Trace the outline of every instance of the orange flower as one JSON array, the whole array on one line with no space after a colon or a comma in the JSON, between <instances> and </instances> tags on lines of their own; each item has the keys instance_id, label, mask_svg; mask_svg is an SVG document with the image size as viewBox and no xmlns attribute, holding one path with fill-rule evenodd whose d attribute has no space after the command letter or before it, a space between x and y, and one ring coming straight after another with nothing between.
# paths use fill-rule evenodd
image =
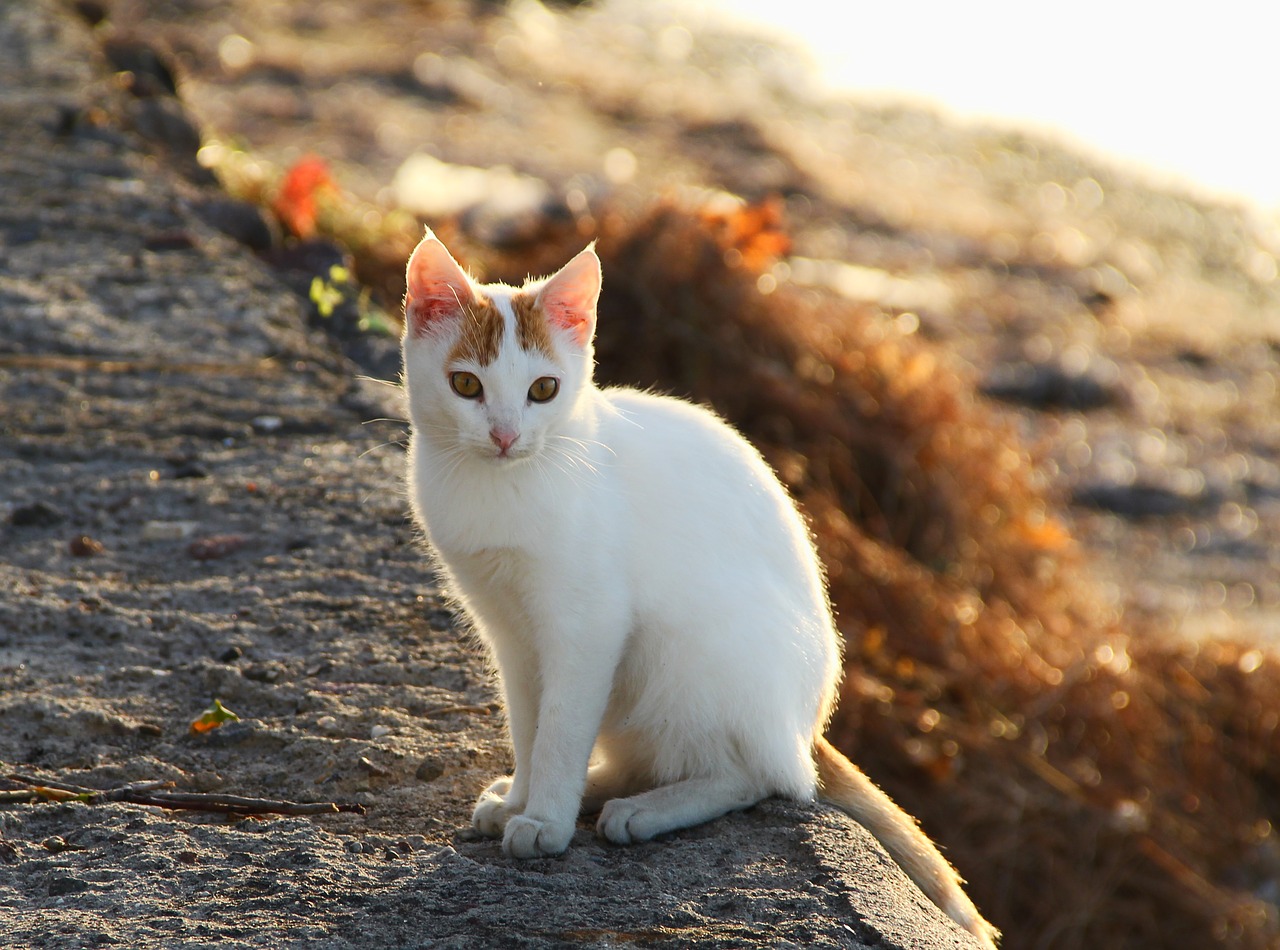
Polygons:
<instances>
[{"instance_id":1,"label":"orange flower","mask_svg":"<svg viewBox=\"0 0 1280 950\"><path fill-rule=\"evenodd\" d=\"M306 238L315 234L317 218L317 197L322 193L336 191L336 185L324 160L314 156L306 156L295 163L285 175L278 194L273 204L274 212L291 233L300 238Z\"/></svg>"}]
</instances>

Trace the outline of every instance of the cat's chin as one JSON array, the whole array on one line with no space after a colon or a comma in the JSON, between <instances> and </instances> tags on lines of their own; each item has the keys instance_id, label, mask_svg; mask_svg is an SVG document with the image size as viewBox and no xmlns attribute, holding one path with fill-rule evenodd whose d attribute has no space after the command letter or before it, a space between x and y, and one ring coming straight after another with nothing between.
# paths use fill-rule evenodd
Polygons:
<instances>
[{"instance_id":1,"label":"cat's chin","mask_svg":"<svg viewBox=\"0 0 1280 950\"><path fill-rule=\"evenodd\" d=\"M482 461L498 467L507 467L514 466L527 461L535 455L536 451L529 450L521 452L510 452L506 453L488 452L483 454Z\"/></svg>"},{"instance_id":2,"label":"cat's chin","mask_svg":"<svg viewBox=\"0 0 1280 950\"><path fill-rule=\"evenodd\" d=\"M541 446L512 446L505 453L489 442L482 443L477 440L465 446L467 456L471 464L482 466L504 467L527 461L539 453Z\"/></svg>"}]
</instances>

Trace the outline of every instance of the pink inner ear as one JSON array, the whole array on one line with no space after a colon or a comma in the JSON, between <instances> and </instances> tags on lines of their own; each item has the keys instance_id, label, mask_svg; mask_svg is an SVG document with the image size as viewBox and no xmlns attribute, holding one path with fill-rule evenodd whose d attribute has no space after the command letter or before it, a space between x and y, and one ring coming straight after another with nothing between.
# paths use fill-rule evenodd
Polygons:
<instances>
[{"instance_id":1,"label":"pink inner ear","mask_svg":"<svg viewBox=\"0 0 1280 950\"><path fill-rule=\"evenodd\" d=\"M405 307L406 322L416 336L420 336L447 320L455 317L461 313L460 299L455 293L455 288L444 282L422 285L414 291L406 292Z\"/></svg>"},{"instance_id":2,"label":"pink inner ear","mask_svg":"<svg viewBox=\"0 0 1280 950\"><path fill-rule=\"evenodd\" d=\"M592 326L591 315L585 311L582 303L558 299L547 300L543 299L543 309L552 325L570 332L575 342L580 346L584 345L591 336Z\"/></svg>"},{"instance_id":3,"label":"pink inner ear","mask_svg":"<svg viewBox=\"0 0 1280 950\"><path fill-rule=\"evenodd\" d=\"M437 328L445 321L461 315L463 304L474 300L474 292L465 273L436 238L429 232L411 255L407 268L407 289L405 299L406 331L417 337Z\"/></svg>"},{"instance_id":4,"label":"pink inner ear","mask_svg":"<svg viewBox=\"0 0 1280 950\"><path fill-rule=\"evenodd\" d=\"M545 283L538 296L538 303L552 326L569 331L577 345L585 346L593 335L596 319L596 310L601 284L600 263L593 249L588 247Z\"/></svg>"}]
</instances>

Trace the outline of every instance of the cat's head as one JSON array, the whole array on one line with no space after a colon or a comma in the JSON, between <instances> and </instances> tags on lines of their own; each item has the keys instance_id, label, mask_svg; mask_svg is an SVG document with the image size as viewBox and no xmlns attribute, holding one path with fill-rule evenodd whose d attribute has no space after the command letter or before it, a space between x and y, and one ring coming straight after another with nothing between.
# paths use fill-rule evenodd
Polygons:
<instances>
[{"instance_id":1,"label":"cat's head","mask_svg":"<svg viewBox=\"0 0 1280 950\"><path fill-rule=\"evenodd\" d=\"M405 379L416 436L469 456L491 459L498 464L535 456L560 432L590 382L593 364L592 345L601 280L601 266L592 246L585 249L552 277L526 282L523 287L476 284L429 230L408 260L403 345Z\"/></svg>"}]
</instances>

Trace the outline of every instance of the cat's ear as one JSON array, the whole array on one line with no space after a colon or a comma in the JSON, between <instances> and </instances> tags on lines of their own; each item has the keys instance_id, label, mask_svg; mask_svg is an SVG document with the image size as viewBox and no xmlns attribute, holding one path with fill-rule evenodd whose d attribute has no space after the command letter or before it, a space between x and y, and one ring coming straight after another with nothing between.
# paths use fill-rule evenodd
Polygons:
<instances>
[{"instance_id":1,"label":"cat's ear","mask_svg":"<svg viewBox=\"0 0 1280 950\"><path fill-rule=\"evenodd\" d=\"M430 229L412 253L407 266L407 287L405 299L405 334L419 337L460 316L464 305L474 301L475 294L468 276Z\"/></svg>"},{"instance_id":2,"label":"cat's ear","mask_svg":"<svg viewBox=\"0 0 1280 950\"><path fill-rule=\"evenodd\" d=\"M596 322L596 309L602 281L601 265L592 243L544 283L537 296L537 304L553 327L568 331L578 346L585 347L593 336Z\"/></svg>"}]
</instances>

